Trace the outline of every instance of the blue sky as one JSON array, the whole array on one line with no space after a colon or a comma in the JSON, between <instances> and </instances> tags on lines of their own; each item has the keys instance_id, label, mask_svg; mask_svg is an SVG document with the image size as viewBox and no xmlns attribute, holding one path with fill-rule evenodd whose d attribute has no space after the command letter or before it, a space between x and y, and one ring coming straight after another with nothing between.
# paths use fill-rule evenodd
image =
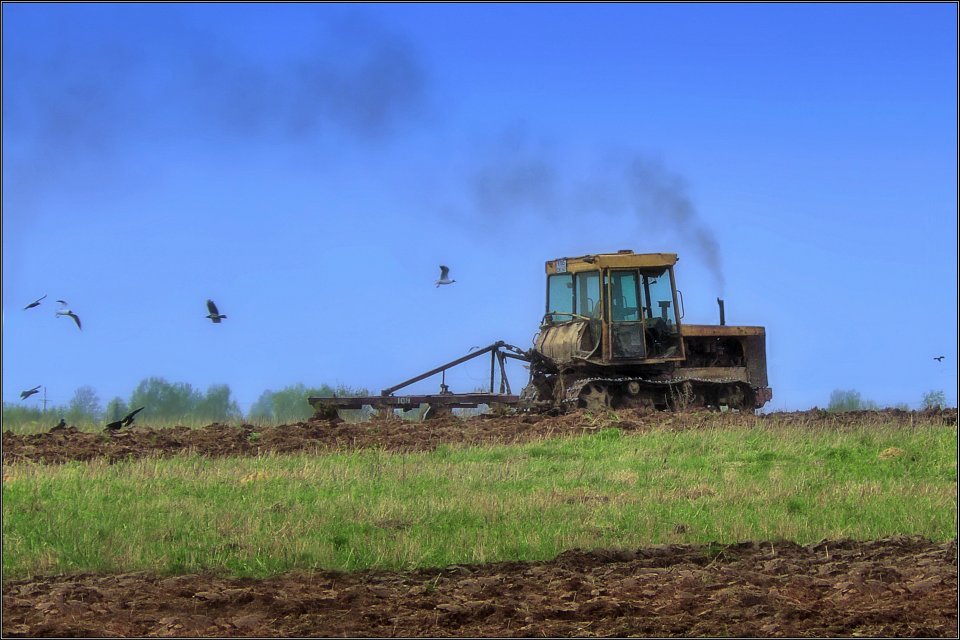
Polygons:
<instances>
[{"instance_id":1,"label":"blue sky","mask_svg":"<svg viewBox=\"0 0 960 640\"><path fill-rule=\"evenodd\" d=\"M676 252L687 323L716 323L718 295L725 299L727 324L765 325L773 411L826 406L833 389L854 389L878 404L919 406L925 392L940 389L957 406L957 4L388 4L3 4L3 11L3 401L20 402L18 392L42 383L53 403L66 404L79 386L94 386L103 404L153 375L199 388L227 383L244 411L267 389L328 383L379 390L499 339L528 348L543 313L545 260L622 249ZM454 391L468 391L485 384L486 361L448 378ZM53 313L63 298L83 320L83 331ZM206 321L205 299L213 298L228 319L218 326ZM453 286L435 288L440 263L450 265ZM526 371L513 364L510 383L522 387ZM411 389L436 392L438 378ZM42 306L24 311L23 306L46 293Z\"/></svg>"}]
</instances>

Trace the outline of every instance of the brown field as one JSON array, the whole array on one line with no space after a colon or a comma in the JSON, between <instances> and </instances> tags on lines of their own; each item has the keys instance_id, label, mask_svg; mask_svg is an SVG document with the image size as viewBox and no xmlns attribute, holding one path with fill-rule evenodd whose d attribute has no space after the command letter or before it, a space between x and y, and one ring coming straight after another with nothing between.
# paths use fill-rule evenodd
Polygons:
<instances>
[{"instance_id":1,"label":"brown field","mask_svg":"<svg viewBox=\"0 0 960 640\"><path fill-rule=\"evenodd\" d=\"M197 430L182 426L160 429L140 425L114 433L86 432L70 426L42 433L23 435L6 432L2 435L3 463L23 461L50 463L105 458L114 461L132 457L159 456L193 453L211 457L250 456L272 453L314 452L376 447L391 451L420 451L433 449L442 444L503 444L527 442L550 437L594 432L604 428L617 428L626 434L655 430L683 430L722 426L736 427L765 426L793 429L832 429L859 428L872 422L899 425L908 428L915 423L957 425L956 408L923 412L883 411L833 413L818 410L760 415L699 411L683 413L625 411L597 416L581 411L555 416L528 414L501 416L485 415L463 420L448 416L423 423L404 421L398 418L349 423L336 420L312 420L291 425L267 426L212 424Z\"/></svg>"},{"instance_id":2,"label":"brown field","mask_svg":"<svg viewBox=\"0 0 960 640\"><path fill-rule=\"evenodd\" d=\"M837 540L802 546L784 541L701 546L667 545L641 549L570 551L548 562L510 562L402 572L296 573L256 580L206 574L175 576L131 574L49 576L3 582L3 637L72 636L435 636L879 636L958 637L956 539L942 544L913 536L870 541ZM560 416L488 416L463 421L447 418L422 424L387 419L355 424L315 421L279 427L211 425L202 429L137 427L111 436L68 428L32 435L3 434L3 462L53 463L106 457L110 460L191 452L208 456L252 456L271 452L322 451L374 446L396 451L426 450L443 443L510 443L613 427L629 432L657 429L698 429L709 425L783 425L791 428L844 429L875 419L908 427L915 422L957 424L957 410L922 413L891 411L866 414L829 414L818 411L760 416L710 413L668 414L621 412L616 419L577 413Z\"/></svg>"}]
</instances>

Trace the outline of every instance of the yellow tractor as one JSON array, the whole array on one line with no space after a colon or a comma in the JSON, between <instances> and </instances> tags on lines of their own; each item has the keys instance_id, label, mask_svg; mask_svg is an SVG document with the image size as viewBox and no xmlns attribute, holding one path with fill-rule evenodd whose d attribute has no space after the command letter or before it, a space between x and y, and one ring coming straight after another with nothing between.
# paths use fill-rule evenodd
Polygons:
<instances>
[{"instance_id":1,"label":"yellow tractor","mask_svg":"<svg viewBox=\"0 0 960 640\"><path fill-rule=\"evenodd\" d=\"M683 324L683 298L675 283L674 266L679 259L672 253L638 254L626 249L613 253L597 254L546 261L546 309L532 348L527 351L500 341L384 390L377 396L341 398L312 397L308 400L321 414L370 406L392 414L395 409L421 408L423 416L443 414L454 408L503 405L529 410L646 408L679 410L698 407L726 410L755 410L773 398L767 380L764 327L725 325L723 300L719 299L720 325ZM488 392L452 393L444 381L447 369L490 353L490 387ZM529 362L530 380L519 396L512 394L504 365L506 357ZM437 374L442 375L439 394L395 396L402 388ZM494 391L497 371L501 376L499 391Z\"/></svg>"},{"instance_id":2,"label":"yellow tractor","mask_svg":"<svg viewBox=\"0 0 960 640\"><path fill-rule=\"evenodd\" d=\"M720 325L683 324L683 298L675 283L674 266L679 258L673 253L637 254L627 249L619 252L558 259L547 262L546 311L529 357L531 362L531 382L522 395L523 402L544 405L572 405L594 408L648 407L663 408L709 407L744 410L761 407L773 397L767 382L764 327L725 325L723 303L720 299Z\"/></svg>"}]
</instances>

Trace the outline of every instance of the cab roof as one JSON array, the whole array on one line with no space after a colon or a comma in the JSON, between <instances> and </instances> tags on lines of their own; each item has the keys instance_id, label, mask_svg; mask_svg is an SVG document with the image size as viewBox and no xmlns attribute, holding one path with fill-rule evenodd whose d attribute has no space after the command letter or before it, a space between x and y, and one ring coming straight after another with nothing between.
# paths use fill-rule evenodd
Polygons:
<instances>
[{"instance_id":1,"label":"cab roof","mask_svg":"<svg viewBox=\"0 0 960 640\"><path fill-rule=\"evenodd\" d=\"M604 268L625 268L668 267L672 266L679 260L676 253L650 253L638 254L630 250L622 250L615 253L609 253L589 254L584 256L560 258L546 262L546 274L567 273L585 271L593 271Z\"/></svg>"}]
</instances>

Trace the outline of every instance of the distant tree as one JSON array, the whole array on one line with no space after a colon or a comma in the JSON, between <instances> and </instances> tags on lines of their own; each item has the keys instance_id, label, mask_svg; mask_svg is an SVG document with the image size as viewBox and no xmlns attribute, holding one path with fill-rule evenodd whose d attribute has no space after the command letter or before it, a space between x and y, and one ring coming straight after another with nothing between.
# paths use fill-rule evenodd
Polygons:
<instances>
[{"instance_id":1,"label":"distant tree","mask_svg":"<svg viewBox=\"0 0 960 640\"><path fill-rule=\"evenodd\" d=\"M195 409L195 415L202 420L217 421L224 421L240 417L241 413L236 402L230 399L231 391L227 384L210 386L204 396L197 402Z\"/></svg>"},{"instance_id":2,"label":"distant tree","mask_svg":"<svg viewBox=\"0 0 960 640\"><path fill-rule=\"evenodd\" d=\"M105 421L110 422L116 421L126 416L129 412L129 406L120 397L116 397L111 400L108 403L103 416Z\"/></svg>"},{"instance_id":3,"label":"distant tree","mask_svg":"<svg viewBox=\"0 0 960 640\"><path fill-rule=\"evenodd\" d=\"M941 390L932 390L924 394L922 403L923 409L943 409L946 405L945 393Z\"/></svg>"},{"instance_id":4,"label":"distant tree","mask_svg":"<svg viewBox=\"0 0 960 640\"><path fill-rule=\"evenodd\" d=\"M272 418L279 423L300 421L309 419L314 411L313 407L308 403L307 398L311 396L324 397L332 397L336 391L325 384L318 388L307 388L302 383L286 387L274 393L271 400L272 412Z\"/></svg>"},{"instance_id":5,"label":"distant tree","mask_svg":"<svg viewBox=\"0 0 960 640\"><path fill-rule=\"evenodd\" d=\"M271 421L273 418L273 405L272 403L273 391L266 389L252 405L248 417L252 420Z\"/></svg>"},{"instance_id":6,"label":"distant tree","mask_svg":"<svg viewBox=\"0 0 960 640\"><path fill-rule=\"evenodd\" d=\"M828 410L833 412L852 411L859 410L861 405L861 396L859 392L854 390L841 390L837 389L832 392L828 406Z\"/></svg>"},{"instance_id":7,"label":"distant tree","mask_svg":"<svg viewBox=\"0 0 960 640\"><path fill-rule=\"evenodd\" d=\"M143 416L148 417L172 420L179 420L194 415L196 408L203 396L188 383L171 383L160 377L150 377L140 382L132 394L129 406L134 407L145 407Z\"/></svg>"},{"instance_id":8,"label":"distant tree","mask_svg":"<svg viewBox=\"0 0 960 640\"><path fill-rule=\"evenodd\" d=\"M94 388L89 386L80 386L76 391L68 406L64 417L69 424L74 424L98 422L104 414L98 397Z\"/></svg>"},{"instance_id":9,"label":"distant tree","mask_svg":"<svg viewBox=\"0 0 960 640\"><path fill-rule=\"evenodd\" d=\"M37 429L35 428L48 429L54 425L65 412L65 407L51 406L44 411L37 407L24 406L20 404L14 404L2 403L2 426L4 431L9 430Z\"/></svg>"},{"instance_id":10,"label":"distant tree","mask_svg":"<svg viewBox=\"0 0 960 640\"><path fill-rule=\"evenodd\" d=\"M828 406L828 410L834 412L865 410L875 410L879 408L878 404L873 401L863 399L858 391L852 390L838 390L832 392Z\"/></svg>"}]
</instances>

